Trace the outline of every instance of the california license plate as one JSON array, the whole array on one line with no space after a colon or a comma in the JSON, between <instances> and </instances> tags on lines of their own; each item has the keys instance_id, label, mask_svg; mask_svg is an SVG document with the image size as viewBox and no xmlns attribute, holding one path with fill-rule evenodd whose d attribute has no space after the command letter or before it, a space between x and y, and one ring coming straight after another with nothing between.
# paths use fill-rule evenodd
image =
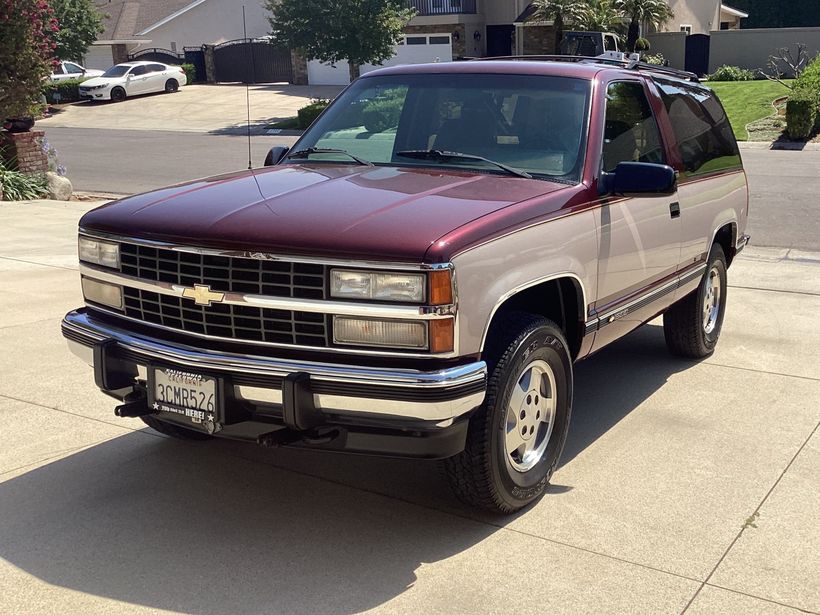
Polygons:
<instances>
[{"instance_id":1,"label":"california license plate","mask_svg":"<svg viewBox=\"0 0 820 615\"><path fill-rule=\"evenodd\" d=\"M193 423L202 423L206 421L213 421L215 415L218 411L218 384L217 379L200 374L169 368L153 368L153 395L152 406L154 410L176 414L189 418Z\"/></svg>"}]
</instances>

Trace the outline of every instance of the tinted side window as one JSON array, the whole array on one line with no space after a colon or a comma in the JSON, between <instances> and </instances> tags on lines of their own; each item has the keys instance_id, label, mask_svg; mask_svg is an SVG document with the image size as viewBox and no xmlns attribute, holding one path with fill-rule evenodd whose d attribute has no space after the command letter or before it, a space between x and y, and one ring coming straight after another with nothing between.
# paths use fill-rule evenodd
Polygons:
<instances>
[{"instance_id":1,"label":"tinted side window","mask_svg":"<svg viewBox=\"0 0 820 615\"><path fill-rule=\"evenodd\" d=\"M603 170L612 173L620 162L636 162L665 163L665 154L660 138L658 126L641 83L635 82L617 82L609 85L607 92L607 100L603 152Z\"/></svg>"},{"instance_id":2,"label":"tinted side window","mask_svg":"<svg viewBox=\"0 0 820 615\"><path fill-rule=\"evenodd\" d=\"M728 119L720 103L714 94L710 91L670 82L657 81L666 108L676 137L683 161L685 176L691 176L718 171L737 169L741 168L741 161L737 144Z\"/></svg>"},{"instance_id":3,"label":"tinted side window","mask_svg":"<svg viewBox=\"0 0 820 615\"><path fill-rule=\"evenodd\" d=\"M145 65L138 65L133 68L130 73L133 76L140 76L146 74L147 70Z\"/></svg>"},{"instance_id":4,"label":"tinted side window","mask_svg":"<svg viewBox=\"0 0 820 615\"><path fill-rule=\"evenodd\" d=\"M164 66L160 64L151 64L149 65L148 66L148 72L161 72L165 70Z\"/></svg>"}]
</instances>

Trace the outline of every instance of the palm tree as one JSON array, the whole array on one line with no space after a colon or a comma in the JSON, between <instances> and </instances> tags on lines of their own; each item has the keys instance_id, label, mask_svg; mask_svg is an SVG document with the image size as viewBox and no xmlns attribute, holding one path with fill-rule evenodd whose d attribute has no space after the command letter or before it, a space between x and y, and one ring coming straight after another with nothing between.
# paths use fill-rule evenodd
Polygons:
<instances>
[{"instance_id":1,"label":"palm tree","mask_svg":"<svg viewBox=\"0 0 820 615\"><path fill-rule=\"evenodd\" d=\"M635 44L640 34L640 23L646 23L658 28L675 15L665 0L614 0L614 8L630 19L627 38L627 47L628 51L634 51Z\"/></svg>"},{"instance_id":2,"label":"palm tree","mask_svg":"<svg viewBox=\"0 0 820 615\"><path fill-rule=\"evenodd\" d=\"M613 4L613 0L588 0L589 9L583 20L579 23L579 27L586 31L599 32L612 32L619 26L623 15L617 11Z\"/></svg>"},{"instance_id":3,"label":"palm tree","mask_svg":"<svg viewBox=\"0 0 820 615\"><path fill-rule=\"evenodd\" d=\"M555 40L554 53L559 54L561 41L563 37L563 29L565 24L583 23L588 15L590 8L588 0L533 0L531 6L535 9L526 21L535 22L541 22L552 21L555 34Z\"/></svg>"}]
</instances>

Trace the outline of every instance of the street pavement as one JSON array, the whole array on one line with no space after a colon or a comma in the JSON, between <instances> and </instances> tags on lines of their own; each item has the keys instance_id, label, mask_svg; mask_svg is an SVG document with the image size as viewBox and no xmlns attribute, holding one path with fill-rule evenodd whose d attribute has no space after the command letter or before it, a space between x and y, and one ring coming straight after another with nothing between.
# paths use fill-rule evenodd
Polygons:
<instances>
[{"instance_id":1,"label":"street pavement","mask_svg":"<svg viewBox=\"0 0 820 615\"><path fill-rule=\"evenodd\" d=\"M248 168L248 142L246 136L213 129L213 134L178 131L121 130L90 128L46 128L48 140L58 149L61 161L68 167L68 175L78 191L133 194L188 180ZM818 172L820 168L820 151L774 151L759 149L743 149L742 154L751 189L749 226L754 245L820 251L820 213L816 191ZM292 145L297 139L293 136L253 134L251 162L260 167L268 150L272 145Z\"/></svg>"},{"instance_id":2,"label":"street pavement","mask_svg":"<svg viewBox=\"0 0 820 615\"><path fill-rule=\"evenodd\" d=\"M575 406L566 451L546 496L513 518L486 515L463 508L450 495L436 464L261 448L232 442L184 443L150 432L138 420L113 417L113 401L96 390L90 370L67 352L59 330L60 315L81 303L76 265L76 223L89 203L0 203L0 344L0 434L0 613L446 613L600 613L783 614L820 611L820 365L815 356L820 343L820 253L751 247L730 268L729 307L717 353L703 362L686 362L668 356L656 321L577 366Z\"/></svg>"}]
</instances>

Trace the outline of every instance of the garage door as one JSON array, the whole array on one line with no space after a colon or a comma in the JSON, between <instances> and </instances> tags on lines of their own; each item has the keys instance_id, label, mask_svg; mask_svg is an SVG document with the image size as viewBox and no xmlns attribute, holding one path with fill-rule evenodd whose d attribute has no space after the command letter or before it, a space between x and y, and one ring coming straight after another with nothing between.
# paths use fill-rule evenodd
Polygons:
<instances>
[{"instance_id":1,"label":"garage door","mask_svg":"<svg viewBox=\"0 0 820 615\"><path fill-rule=\"evenodd\" d=\"M87 51L84 57L83 64L84 67L92 69L106 70L113 65L113 59L111 46L107 45L92 45Z\"/></svg>"},{"instance_id":2,"label":"garage door","mask_svg":"<svg viewBox=\"0 0 820 615\"><path fill-rule=\"evenodd\" d=\"M450 33L437 34L408 35L397 47L394 57L386 61L381 65L366 64L361 67L362 74L387 66L436 62L447 62L452 61L452 43ZM308 66L308 80L311 85L337 85L349 83L349 71L347 63L338 63L335 67L315 61L309 61Z\"/></svg>"}]
</instances>

